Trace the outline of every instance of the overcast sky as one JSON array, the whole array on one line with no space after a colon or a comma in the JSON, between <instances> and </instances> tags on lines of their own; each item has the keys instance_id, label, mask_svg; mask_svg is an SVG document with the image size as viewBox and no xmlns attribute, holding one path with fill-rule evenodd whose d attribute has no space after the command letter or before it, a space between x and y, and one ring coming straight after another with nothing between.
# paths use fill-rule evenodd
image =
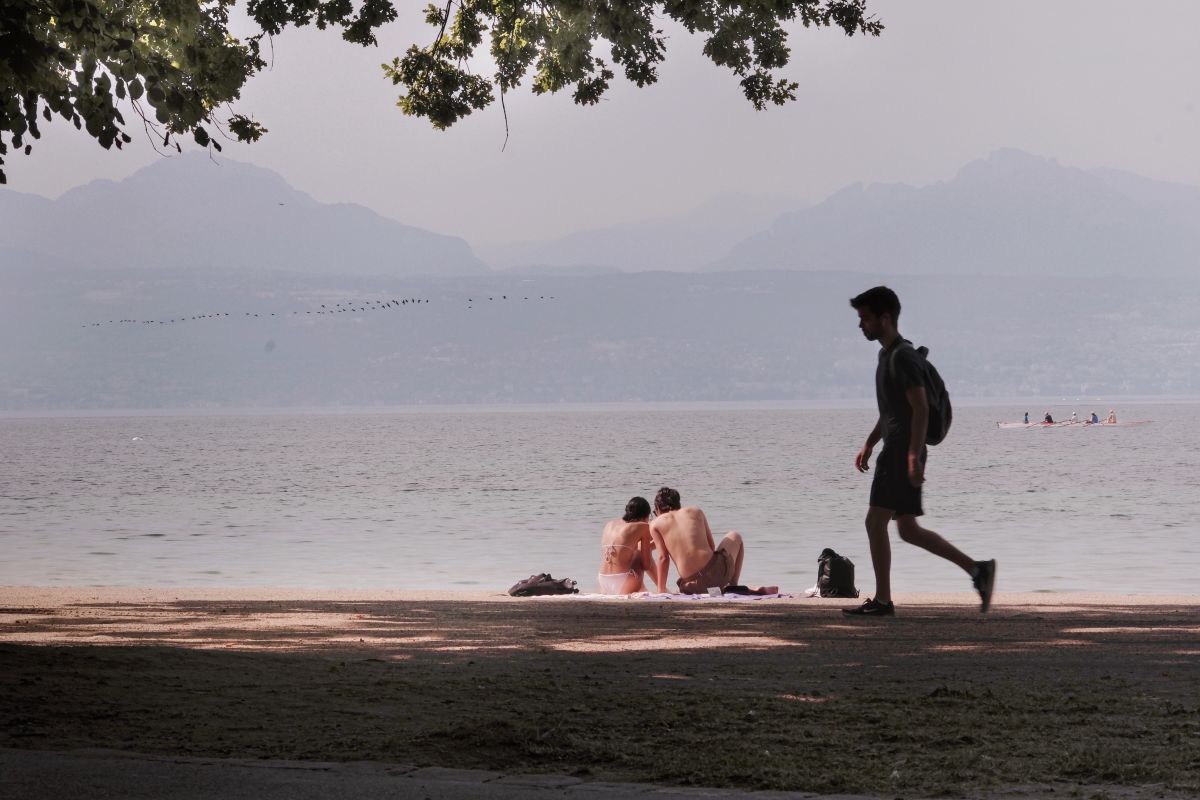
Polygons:
<instances>
[{"instance_id":1,"label":"overcast sky","mask_svg":"<svg viewBox=\"0 0 1200 800\"><path fill-rule=\"evenodd\" d=\"M548 238L583 229L683 212L714 195L729 192L784 194L815 202L851 181L925 183L950 178L961 165L1000 147L1016 147L1078 167L1113 167L1155 178L1200 185L1200 3L1187 0L1133 4L1109 0L976 2L956 0L869 0L871 10L888 26L880 38L846 37L836 30L796 31L788 75L800 83L797 103L756 113L744 99L734 77L703 59L700 39L669 28L668 58L657 85L640 91L618 79L605 102L593 108L574 107L568 96L534 97L527 90L507 99L511 134L503 153L504 122L498 105L440 133L395 108L396 93L378 66L433 34L413 8L382 33L380 48L363 50L328 32L291 30L276 39L274 68L252 80L239 107L271 129L258 145L226 145L225 155L272 169L322 202L357 202L395 220L486 244ZM124 152L107 152L57 119L35 144L32 157L8 156L9 188L51 196L96 178L121 178L159 158L138 131Z\"/></svg>"}]
</instances>

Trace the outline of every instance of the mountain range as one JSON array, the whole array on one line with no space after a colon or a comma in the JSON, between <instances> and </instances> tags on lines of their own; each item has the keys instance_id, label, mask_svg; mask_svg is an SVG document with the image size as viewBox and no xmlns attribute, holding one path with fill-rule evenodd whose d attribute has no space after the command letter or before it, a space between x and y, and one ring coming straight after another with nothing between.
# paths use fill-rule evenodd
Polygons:
<instances>
[{"instance_id":1,"label":"mountain range","mask_svg":"<svg viewBox=\"0 0 1200 800\"><path fill-rule=\"evenodd\" d=\"M364 207L352 204L323 204L288 185L275 171L223 158L218 163L199 153L166 158L119 182L100 180L70 190L56 200L0 189L0 268L9 264L110 269L163 267L202 270L217 267L248 268L322 274L448 275L484 273L489 270L462 238L442 235L387 219Z\"/></svg>"},{"instance_id":2,"label":"mountain range","mask_svg":"<svg viewBox=\"0 0 1200 800\"><path fill-rule=\"evenodd\" d=\"M549 240L477 247L477 252L495 268L525 271L568 268L577 273L583 271L595 273L617 270L636 272L654 270L691 271L720 257L741 241L765 229L782 213L805 205L798 198L782 195L759 195L743 193L728 193L715 196L697 207L675 215L606 227L592 228Z\"/></svg>"},{"instance_id":3,"label":"mountain range","mask_svg":"<svg viewBox=\"0 0 1200 800\"><path fill-rule=\"evenodd\" d=\"M252 165L195 154L166 158L118 183L101 179L72 190L54 200L0 188L0 266L209 269L220 266L330 275L448 276L485 274L494 269L537 275L585 275L617 272L786 270L867 272L885 275L937 274L1090 277L1112 275L1189 276L1200 262L1200 188L1150 179L1117 170L1078 169L1017 150L1004 149L963 166L952 179L923 186L900 184L851 184L814 206L784 195L720 194L694 209L656 219L589 229L545 241L471 247L464 239L409 226L354 204L323 204L288 185L277 173Z\"/></svg>"},{"instance_id":4,"label":"mountain range","mask_svg":"<svg viewBox=\"0 0 1200 800\"><path fill-rule=\"evenodd\" d=\"M859 270L890 274L953 274L1033 277L1127 275L1191 276L1200 262L1200 188L1151 180L1121 171L1073 169L1018 150L1006 149L964 166L952 180L919 187L898 184L850 185L814 207L778 216L769 228L738 243L704 268L716 271L758 269Z\"/></svg>"}]
</instances>

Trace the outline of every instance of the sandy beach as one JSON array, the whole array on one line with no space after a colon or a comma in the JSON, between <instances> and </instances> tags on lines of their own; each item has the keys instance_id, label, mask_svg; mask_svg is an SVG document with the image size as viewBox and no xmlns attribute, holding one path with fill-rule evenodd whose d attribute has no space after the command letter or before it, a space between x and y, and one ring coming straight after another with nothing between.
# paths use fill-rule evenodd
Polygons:
<instances>
[{"instance_id":1,"label":"sandy beach","mask_svg":"<svg viewBox=\"0 0 1200 800\"><path fill-rule=\"evenodd\" d=\"M393 763L572 775L588 780L897 796L979 795L1034 791L1050 796L1185 797L1200 793L1200 601L1193 597L1123 597L1108 595L1006 595L984 616L968 594L900 596L894 620L852 620L837 611L849 602L801 598L737 603L556 598L512 599L497 593L350 591L2 587L0 602L0 747L47 751L98 748L145 754Z\"/></svg>"}]
</instances>

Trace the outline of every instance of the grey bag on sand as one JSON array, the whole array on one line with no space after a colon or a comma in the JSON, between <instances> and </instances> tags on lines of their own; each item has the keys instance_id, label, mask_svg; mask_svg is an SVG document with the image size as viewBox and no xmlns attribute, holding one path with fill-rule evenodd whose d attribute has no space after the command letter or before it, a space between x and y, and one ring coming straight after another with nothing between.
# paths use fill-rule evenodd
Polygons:
<instances>
[{"instance_id":1,"label":"grey bag on sand","mask_svg":"<svg viewBox=\"0 0 1200 800\"><path fill-rule=\"evenodd\" d=\"M569 579L553 579L549 573L535 574L515 584L507 591L508 595L518 597L545 595L557 595L578 593L576 581Z\"/></svg>"}]
</instances>

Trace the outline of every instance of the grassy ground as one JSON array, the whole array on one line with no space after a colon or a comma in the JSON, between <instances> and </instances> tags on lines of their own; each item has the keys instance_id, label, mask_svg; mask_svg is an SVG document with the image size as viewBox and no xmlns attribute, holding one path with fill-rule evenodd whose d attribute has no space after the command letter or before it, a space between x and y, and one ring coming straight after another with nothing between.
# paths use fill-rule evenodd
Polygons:
<instances>
[{"instance_id":1,"label":"grassy ground","mask_svg":"<svg viewBox=\"0 0 1200 800\"><path fill-rule=\"evenodd\" d=\"M1087 607L1074 610L1000 609L984 617L965 607L908 607L894 620L845 620L833 606L771 603L704 605L534 600L525 602L193 602L0 609L0 746L43 749L102 747L149 753L390 762L513 771L570 773L591 779L921 796L1043 784L1088 797L1131 788L1146 792L1200 793L1200 608Z\"/></svg>"}]
</instances>

